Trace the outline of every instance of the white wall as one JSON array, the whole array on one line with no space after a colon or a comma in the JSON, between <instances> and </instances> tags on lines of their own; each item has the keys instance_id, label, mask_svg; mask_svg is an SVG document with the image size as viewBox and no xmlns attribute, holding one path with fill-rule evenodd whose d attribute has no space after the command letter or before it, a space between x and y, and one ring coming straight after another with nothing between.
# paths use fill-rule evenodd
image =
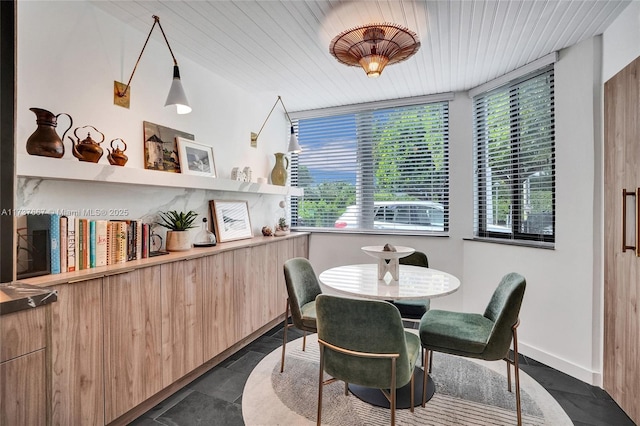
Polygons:
<instances>
[{"instance_id":1,"label":"white wall","mask_svg":"<svg viewBox=\"0 0 640 426\"><path fill-rule=\"evenodd\" d=\"M39 107L55 113L68 112L74 120L72 129L91 124L106 135L102 148L105 152L99 163L108 165L106 149L110 140L121 137L127 144L128 167L143 169L143 121L148 121L194 134L196 141L213 146L215 163L218 176L229 178L233 166L251 166L254 182L259 176L268 177L274 162L273 152L284 151L287 141L287 128L284 114L275 111L261 135L257 148L250 148L250 131L257 132L276 98L275 94L246 92L182 56L176 47L172 46L180 67L182 81L193 111L186 115L177 115L172 107L163 107L172 78L172 59L157 27L144 53L132 81L131 108L126 109L113 105L113 80L127 82L148 33L139 33L86 1L30 1L18 3L17 94L17 115L16 148L19 163L34 158L26 154L26 140L36 128L35 116L28 108ZM18 178L16 208L73 209L129 208L132 218L151 217L160 210L177 209L194 209L202 215L207 215L209 199L247 199L250 203L253 229L258 232L263 225L272 225L280 211L277 206L282 196L265 196L187 189L182 190L97 183L79 183ZM56 160L61 168L72 167L79 161L72 156L70 139L65 137L65 158ZM60 117L58 129L60 137L68 122L66 117ZM164 28L171 43L171 34L165 22ZM149 12L149 30L153 23Z\"/></svg>"}]
</instances>

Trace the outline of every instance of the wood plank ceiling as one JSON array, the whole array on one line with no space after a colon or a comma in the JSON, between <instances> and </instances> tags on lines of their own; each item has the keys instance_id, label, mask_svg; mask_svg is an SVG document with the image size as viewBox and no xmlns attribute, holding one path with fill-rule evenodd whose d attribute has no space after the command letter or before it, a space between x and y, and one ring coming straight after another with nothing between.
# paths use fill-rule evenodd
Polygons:
<instances>
[{"instance_id":1,"label":"wood plank ceiling","mask_svg":"<svg viewBox=\"0 0 640 426\"><path fill-rule=\"evenodd\" d=\"M176 1L142 0L130 1L111 0L92 2L103 10L139 30L142 42L152 23L152 14L159 16L179 62L182 57L187 57L229 81L252 92L280 94L291 111L454 91L464 91L511 71L549 53L569 46L603 32L630 1L578 1L574 0L518 1L421 1L387 0L352 1L330 0L242 0ZM415 56L404 62L387 67L380 78L368 79L362 69L339 64L328 51L330 40L342 31L358 25L378 22L391 22L405 26L417 33L421 41L421 48ZM188 79L188 69L181 69L184 80ZM159 31L152 37L161 42Z\"/></svg>"}]
</instances>

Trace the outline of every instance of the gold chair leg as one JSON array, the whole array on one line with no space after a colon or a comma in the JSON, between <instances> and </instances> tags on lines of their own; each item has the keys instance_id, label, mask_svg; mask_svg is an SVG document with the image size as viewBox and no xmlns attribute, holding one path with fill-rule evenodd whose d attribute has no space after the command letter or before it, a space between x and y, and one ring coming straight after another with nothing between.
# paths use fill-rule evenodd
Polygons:
<instances>
[{"instance_id":1,"label":"gold chair leg","mask_svg":"<svg viewBox=\"0 0 640 426\"><path fill-rule=\"evenodd\" d=\"M515 381L516 395L517 417L517 422L518 426L522 425L521 399L520 391L519 372L519 357L518 352L517 333L517 329L518 321L513 329L514 360L514 369Z\"/></svg>"},{"instance_id":2,"label":"gold chair leg","mask_svg":"<svg viewBox=\"0 0 640 426\"><path fill-rule=\"evenodd\" d=\"M392 364L391 371L391 384L390 393L391 399L390 403L391 419L391 426L395 426L395 422L396 400L396 357L391 359Z\"/></svg>"},{"instance_id":3,"label":"gold chair leg","mask_svg":"<svg viewBox=\"0 0 640 426\"><path fill-rule=\"evenodd\" d=\"M415 394L414 387L414 376L415 376L414 372L412 372L410 382L411 389L410 392L410 412L414 413L414 396L415 398L414 392Z\"/></svg>"},{"instance_id":4,"label":"gold chair leg","mask_svg":"<svg viewBox=\"0 0 640 426\"><path fill-rule=\"evenodd\" d=\"M317 426L321 426L321 415L322 407L323 385L323 381L324 359L324 347L321 343L319 350L319 361L320 365L319 370L319 385L318 396L317 419Z\"/></svg>"},{"instance_id":5,"label":"gold chair leg","mask_svg":"<svg viewBox=\"0 0 640 426\"><path fill-rule=\"evenodd\" d=\"M303 332L303 338L302 351L305 351L306 345L306 335L307 333L305 329Z\"/></svg>"},{"instance_id":6,"label":"gold chair leg","mask_svg":"<svg viewBox=\"0 0 640 426\"><path fill-rule=\"evenodd\" d=\"M285 314L283 330L283 341L282 348L281 367L280 372L282 373L284 369L285 353L287 338L288 321L289 313L289 299L286 300Z\"/></svg>"},{"instance_id":7,"label":"gold chair leg","mask_svg":"<svg viewBox=\"0 0 640 426\"><path fill-rule=\"evenodd\" d=\"M421 404L424 408L426 405L427 383L428 376L427 365L429 365L430 360L429 353L432 351L427 350L425 352L424 350L423 367L423 379L422 396L422 400Z\"/></svg>"}]
</instances>

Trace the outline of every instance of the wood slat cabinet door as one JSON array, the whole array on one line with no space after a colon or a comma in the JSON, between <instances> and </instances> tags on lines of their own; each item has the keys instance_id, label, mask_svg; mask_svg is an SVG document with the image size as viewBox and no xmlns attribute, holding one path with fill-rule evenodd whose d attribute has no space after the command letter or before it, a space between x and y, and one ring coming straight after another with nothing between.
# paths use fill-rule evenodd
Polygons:
<instances>
[{"instance_id":1,"label":"wood slat cabinet door","mask_svg":"<svg viewBox=\"0 0 640 426\"><path fill-rule=\"evenodd\" d=\"M196 259L173 262L161 265L162 335L162 361L163 387L168 386L181 377L203 364L203 282L205 259Z\"/></svg>"},{"instance_id":2,"label":"wood slat cabinet door","mask_svg":"<svg viewBox=\"0 0 640 426\"><path fill-rule=\"evenodd\" d=\"M230 251L203 258L203 328L204 361L211 359L240 340L236 325L239 318L235 299L234 264L234 253Z\"/></svg>"},{"instance_id":3,"label":"wood slat cabinet door","mask_svg":"<svg viewBox=\"0 0 640 426\"><path fill-rule=\"evenodd\" d=\"M45 349L41 349L10 360L0 364L0 425L16 425L45 426L47 422L45 366Z\"/></svg>"},{"instance_id":4,"label":"wood slat cabinet door","mask_svg":"<svg viewBox=\"0 0 640 426\"><path fill-rule=\"evenodd\" d=\"M284 275L284 263L289 259L294 257L295 247L296 242L303 238L293 238L277 242L277 269L275 279L277 287L276 289L278 302L279 314L285 314L286 301L288 297Z\"/></svg>"},{"instance_id":5,"label":"wood slat cabinet door","mask_svg":"<svg viewBox=\"0 0 640 426\"><path fill-rule=\"evenodd\" d=\"M305 235L292 239L293 248L293 252L292 257L298 257L309 258L309 236Z\"/></svg>"},{"instance_id":6,"label":"wood slat cabinet door","mask_svg":"<svg viewBox=\"0 0 640 426\"><path fill-rule=\"evenodd\" d=\"M48 306L11 313L0 317L0 374L0 425L46 425L47 415L46 367L45 362L46 330L45 324L46 320L45 313L49 310Z\"/></svg>"},{"instance_id":7,"label":"wood slat cabinet door","mask_svg":"<svg viewBox=\"0 0 640 426\"><path fill-rule=\"evenodd\" d=\"M104 410L107 424L162 389L162 343L161 338L162 326L160 266L154 266L104 277L104 336L105 348L104 359L105 381L105 393Z\"/></svg>"},{"instance_id":8,"label":"wood slat cabinet door","mask_svg":"<svg viewBox=\"0 0 640 426\"><path fill-rule=\"evenodd\" d=\"M50 342L48 346L51 356L50 366L51 372L51 424L56 425L104 425L103 343L102 334L103 326L102 303L102 278L76 283L57 286L59 300L51 305Z\"/></svg>"},{"instance_id":9,"label":"wood slat cabinet door","mask_svg":"<svg viewBox=\"0 0 640 426\"><path fill-rule=\"evenodd\" d=\"M268 309L267 302L267 286L264 281L271 279L267 274L267 244L234 250L234 303L238 337L242 339L258 329L266 323Z\"/></svg>"},{"instance_id":10,"label":"wood slat cabinet door","mask_svg":"<svg viewBox=\"0 0 640 426\"><path fill-rule=\"evenodd\" d=\"M636 424L640 421L640 361L640 309L640 259L632 249L623 250L623 246L637 246L640 242L633 232L640 224L633 224L639 212L633 213L637 205L636 196L626 196L628 207L626 217L628 231L625 242L622 234L624 214L622 208L623 188L633 195L640 186L640 120L640 58L638 58L605 83L604 110L605 117L604 184L604 233L605 247L604 300L603 387Z\"/></svg>"}]
</instances>

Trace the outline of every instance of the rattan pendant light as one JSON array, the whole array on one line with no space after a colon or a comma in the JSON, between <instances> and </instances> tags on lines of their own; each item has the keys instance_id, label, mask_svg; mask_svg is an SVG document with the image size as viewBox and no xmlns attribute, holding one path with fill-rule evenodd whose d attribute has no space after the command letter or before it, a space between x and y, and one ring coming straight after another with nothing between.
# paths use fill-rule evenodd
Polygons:
<instances>
[{"instance_id":1,"label":"rattan pendant light","mask_svg":"<svg viewBox=\"0 0 640 426\"><path fill-rule=\"evenodd\" d=\"M383 24L373 24L356 27L345 31L335 37L330 43L330 52L339 62L351 66L361 66L370 78L379 77L386 65L397 63L407 59L417 52L421 46L416 34L410 30L399 25L390 23Z\"/></svg>"}]
</instances>

